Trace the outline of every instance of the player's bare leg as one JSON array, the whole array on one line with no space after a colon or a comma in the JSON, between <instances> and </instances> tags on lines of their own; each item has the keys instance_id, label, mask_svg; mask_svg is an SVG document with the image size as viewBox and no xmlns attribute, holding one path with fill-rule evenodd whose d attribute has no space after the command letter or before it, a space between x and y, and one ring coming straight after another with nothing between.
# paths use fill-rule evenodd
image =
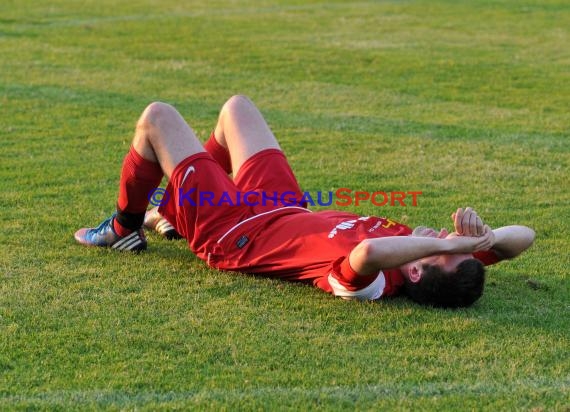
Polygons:
<instances>
[{"instance_id":1,"label":"player's bare leg","mask_svg":"<svg viewBox=\"0 0 570 412\"><path fill-rule=\"evenodd\" d=\"M216 141L223 147L228 149L231 160L231 165L234 177L245 161L253 155L263 150L272 148L280 149L279 145L263 116L251 100L245 96L241 95L237 95L230 98L222 107L214 133Z\"/></svg>"},{"instance_id":2,"label":"player's bare leg","mask_svg":"<svg viewBox=\"0 0 570 412\"><path fill-rule=\"evenodd\" d=\"M191 155L205 151L190 127L172 106L162 103L152 103L145 110L138 121L131 148L124 161L121 176L117 206L117 213L106 220L97 227L81 229L75 233L75 238L79 243L90 246L102 246L122 250L146 250L146 239L141 228L149 202L149 193L156 189L164 174L169 178L178 163ZM157 218L152 223L153 228L158 230L161 217L157 213ZM175 228L159 227L168 231Z\"/></svg>"},{"instance_id":3,"label":"player's bare leg","mask_svg":"<svg viewBox=\"0 0 570 412\"><path fill-rule=\"evenodd\" d=\"M205 151L191 128L178 112L170 105L163 103L152 103L145 110L137 123L136 133L133 142L133 148L146 159L160 163L163 172L169 179L177 164L190 155ZM177 239L182 238L173 226L158 213L158 208L154 207L145 214L144 225L147 229L154 230L168 239Z\"/></svg>"},{"instance_id":4,"label":"player's bare leg","mask_svg":"<svg viewBox=\"0 0 570 412\"><path fill-rule=\"evenodd\" d=\"M132 144L135 150L144 158L150 161L159 163L164 174L169 178L178 163L193 154L205 151L202 145L191 128L174 107L164 103L154 102L147 107L137 122L136 131Z\"/></svg>"}]
</instances>

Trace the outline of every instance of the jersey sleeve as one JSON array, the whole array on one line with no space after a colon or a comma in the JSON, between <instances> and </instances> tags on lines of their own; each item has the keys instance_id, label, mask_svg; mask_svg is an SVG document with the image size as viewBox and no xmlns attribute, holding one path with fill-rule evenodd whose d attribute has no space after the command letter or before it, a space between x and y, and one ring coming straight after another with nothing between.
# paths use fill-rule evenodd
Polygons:
<instances>
[{"instance_id":1,"label":"jersey sleeve","mask_svg":"<svg viewBox=\"0 0 570 412\"><path fill-rule=\"evenodd\" d=\"M474 253L473 256L476 259L480 261L486 266L492 265L502 260L497 253L492 250L487 250L489 251L482 251Z\"/></svg>"},{"instance_id":2,"label":"jersey sleeve","mask_svg":"<svg viewBox=\"0 0 570 412\"><path fill-rule=\"evenodd\" d=\"M383 296L395 296L400 294L402 288L405 282L404 278L400 271L396 269L392 269L383 271L386 279L386 284L384 289Z\"/></svg>"}]
</instances>

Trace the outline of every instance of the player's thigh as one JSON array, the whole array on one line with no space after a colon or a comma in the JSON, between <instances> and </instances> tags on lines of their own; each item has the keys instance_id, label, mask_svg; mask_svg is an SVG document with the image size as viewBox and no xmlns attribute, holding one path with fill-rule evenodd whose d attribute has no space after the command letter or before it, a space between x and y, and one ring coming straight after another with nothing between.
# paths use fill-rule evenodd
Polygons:
<instances>
[{"instance_id":1,"label":"player's thigh","mask_svg":"<svg viewBox=\"0 0 570 412\"><path fill-rule=\"evenodd\" d=\"M281 149L274 135L263 116L247 96L237 95L229 99L222 108L215 132L217 136L223 136L230 154L234 176L238 174L239 170L246 161L255 154L267 149Z\"/></svg>"}]
</instances>

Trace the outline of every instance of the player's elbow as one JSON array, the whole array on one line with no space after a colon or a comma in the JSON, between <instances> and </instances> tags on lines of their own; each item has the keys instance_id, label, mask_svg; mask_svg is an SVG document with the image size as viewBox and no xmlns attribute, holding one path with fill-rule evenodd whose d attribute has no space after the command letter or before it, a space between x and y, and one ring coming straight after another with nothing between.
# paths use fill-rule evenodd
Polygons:
<instances>
[{"instance_id":1,"label":"player's elbow","mask_svg":"<svg viewBox=\"0 0 570 412\"><path fill-rule=\"evenodd\" d=\"M530 228L525 226L521 226L523 234L522 233L523 241L523 248L521 252L531 247L534 242L536 234L534 230Z\"/></svg>"},{"instance_id":2,"label":"player's elbow","mask_svg":"<svg viewBox=\"0 0 570 412\"><path fill-rule=\"evenodd\" d=\"M367 275L377 273L378 270L374 264L374 260L375 248L373 243L368 238L362 241L351 251L349 259L352 269L360 275Z\"/></svg>"},{"instance_id":3,"label":"player's elbow","mask_svg":"<svg viewBox=\"0 0 570 412\"><path fill-rule=\"evenodd\" d=\"M536 235L533 229L525 226L517 226L518 234L517 238L516 247L511 256L507 258L512 258L518 256L526 250L531 247L534 242L535 236Z\"/></svg>"},{"instance_id":4,"label":"player's elbow","mask_svg":"<svg viewBox=\"0 0 570 412\"><path fill-rule=\"evenodd\" d=\"M508 244L498 250L504 259L510 259L514 258L518 256L526 250L531 247L534 242L536 234L534 230L528 227L524 226L515 226L517 225L509 227L513 234Z\"/></svg>"}]
</instances>

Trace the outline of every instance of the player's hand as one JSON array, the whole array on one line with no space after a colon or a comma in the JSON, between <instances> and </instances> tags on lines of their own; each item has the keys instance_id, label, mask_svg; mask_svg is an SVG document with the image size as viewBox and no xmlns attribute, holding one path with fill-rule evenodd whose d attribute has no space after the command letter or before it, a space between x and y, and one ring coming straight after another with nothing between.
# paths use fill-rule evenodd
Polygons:
<instances>
[{"instance_id":1,"label":"player's hand","mask_svg":"<svg viewBox=\"0 0 570 412\"><path fill-rule=\"evenodd\" d=\"M450 253L455 254L472 253L491 249L495 243L495 236L492 230L488 225L483 225L483 234L480 236L458 236L450 237L444 240L449 241L452 246Z\"/></svg>"},{"instance_id":2,"label":"player's hand","mask_svg":"<svg viewBox=\"0 0 570 412\"><path fill-rule=\"evenodd\" d=\"M454 222L454 226L456 233L460 236L472 236L476 237L484 235L485 231L483 222L476 212L470 207L464 208L458 208L456 212L452 214L451 218Z\"/></svg>"}]
</instances>

